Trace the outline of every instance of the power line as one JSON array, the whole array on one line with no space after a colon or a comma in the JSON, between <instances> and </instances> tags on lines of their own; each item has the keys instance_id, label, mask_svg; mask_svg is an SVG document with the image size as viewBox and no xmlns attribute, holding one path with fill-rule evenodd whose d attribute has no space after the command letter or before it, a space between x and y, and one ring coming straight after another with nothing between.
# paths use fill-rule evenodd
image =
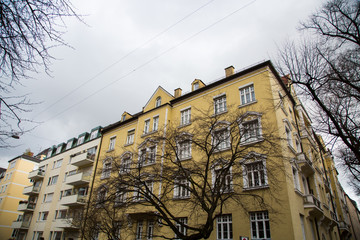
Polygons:
<instances>
[{"instance_id":1,"label":"power line","mask_svg":"<svg viewBox=\"0 0 360 240\"><path fill-rule=\"evenodd\" d=\"M140 65L119 78L116 79L107 85L97 90L80 101L70 106L64 110L57 114L51 117L47 120L44 122L47 122L51 120L65 112L78 105L85 101L91 97L105 89L128 76L159 58L167 53L172 50L178 47L203 32L207 30L228 18L238 12L242 10L256 2L258 0L252 0L252 1L239 8L227 15L211 24L194 34L178 43L171 47L154 57Z\"/></svg>"},{"instance_id":2,"label":"power line","mask_svg":"<svg viewBox=\"0 0 360 240\"><path fill-rule=\"evenodd\" d=\"M152 37L131 51L126 54L116 61L107 67L96 74L92 77L81 84L63 96L46 108L41 111L41 112L37 113L37 116L48 110L58 103L60 102L75 92L79 89L98 77L99 76L116 65L121 62L129 56L145 46L161 36L177 25L197 12L211 3L216 0L211 0L206 3L190 13L185 16L176 22L157 34Z\"/></svg>"}]
</instances>

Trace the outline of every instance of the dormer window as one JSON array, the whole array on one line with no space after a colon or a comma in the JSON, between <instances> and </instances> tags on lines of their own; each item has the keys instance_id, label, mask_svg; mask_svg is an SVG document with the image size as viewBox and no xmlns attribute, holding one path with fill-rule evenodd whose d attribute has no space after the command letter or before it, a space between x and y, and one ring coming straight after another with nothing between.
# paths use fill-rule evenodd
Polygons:
<instances>
[{"instance_id":1,"label":"dormer window","mask_svg":"<svg viewBox=\"0 0 360 240\"><path fill-rule=\"evenodd\" d=\"M68 142L66 146L66 150L70 149L72 146L73 141L72 140Z\"/></svg>"},{"instance_id":2,"label":"dormer window","mask_svg":"<svg viewBox=\"0 0 360 240\"><path fill-rule=\"evenodd\" d=\"M59 154L60 153L62 149L62 145L60 146L58 146L56 152L56 154Z\"/></svg>"},{"instance_id":3,"label":"dormer window","mask_svg":"<svg viewBox=\"0 0 360 240\"><path fill-rule=\"evenodd\" d=\"M84 142L85 136L80 136L82 137L79 137L77 144L78 145L82 144Z\"/></svg>"},{"instance_id":4,"label":"dormer window","mask_svg":"<svg viewBox=\"0 0 360 240\"><path fill-rule=\"evenodd\" d=\"M194 84L194 90L200 89L199 88L199 83L197 82L195 83Z\"/></svg>"},{"instance_id":5,"label":"dormer window","mask_svg":"<svg viewBox=\"0 0 360 240\"><path fill-rule=\"evenodd\" d=\"M52 153L52 149L50 149L47 154L47 158L51 157Z\"/></svg>"},{"instance_id":6,"label":"dormer window","mask_svg":"<svg viewBox=\"0 0 360 240\"><path fill-rule=\"evenodd\" d=\"M161 104L161 97L158 97L156 100L155 107L159 107Z\"/></svg>"},{"instance_id":7,"label":"dormer window","mask_svg":"<svg viewBox=\"0 0 360 240\"><path fill-rule=\"evenodd\" d=\"M126 117L125 113L122 117L122 121L125 121Z\"/></svg>"},{"instance_id":8,"label":"dormer window","mask_svg":"<svg viewBox=\"0 0 360 240\"><path fill-rule=\"evenodd\" d=\"M92 132L90 137L90 141L91 140L97 137L98 133L98 130L96 130Z\"/></svg>"}]
</instances>

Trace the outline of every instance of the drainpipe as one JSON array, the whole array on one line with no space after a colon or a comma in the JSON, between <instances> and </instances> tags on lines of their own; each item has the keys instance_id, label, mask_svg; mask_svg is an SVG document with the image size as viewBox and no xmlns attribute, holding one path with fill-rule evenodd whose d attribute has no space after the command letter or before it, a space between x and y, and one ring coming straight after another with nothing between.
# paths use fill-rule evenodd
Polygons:
<instances>
[{"instance_id":1,"label":"drainpipe","mask_svg":"<svg viewBox=\"0 0 360 240\"><path fill-rule=\"evenodd\" d=\"M96 175L97 167L99 159L101 147L102 145L103 136L101 136L98 152L95 164L94 170L94 174L92 179L91 186L87 203L86 208L85 215L84 219L83 224L81 227L81 240L85 239L84 238L84 234L83 234L85 226L86 226L86 221L90 204L91 196L93 191L94 183Z\"/></svg>"}]
</instances>

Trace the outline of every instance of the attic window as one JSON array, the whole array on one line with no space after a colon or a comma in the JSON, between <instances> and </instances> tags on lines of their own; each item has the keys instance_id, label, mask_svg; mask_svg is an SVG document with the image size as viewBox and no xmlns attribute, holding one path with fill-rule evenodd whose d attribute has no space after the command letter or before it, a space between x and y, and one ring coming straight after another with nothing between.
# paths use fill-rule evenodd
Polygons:
<instances>
[{"instance_id":1,"label":"attic window","mask_svg":"<svg viewBox=\"0 0 360 240\"><path fill-rule=\"evenodd\" d=\"M194 89L192 90L197 90L199 87L199 82L195 82L197 83L194 83L193 87Z\"/></svg>"},{"instance_id":2,"label":"attic window","mask_svg":"<svg viewBox=\"0 0 360 240\"><path fill-rule=\"evenodd\" d=\"M125 113L122 117L122 121L125 121L126 117Z\"/></svg>"},{"instance_id":3,"label":"attic window","mask_svg":"<svg viewBox=\"0 0 360 240\"><path fill-rule=\"evenodd\" d=\"M82 144L84 142L85 138L85 136L80 136L82 137L79 137L77 144L78 145Z\"/></svg>"},{"instance_id":4,"label":"attic window","mask_svg":"<svg viewBox=\"0 0 360 240\"><path fill-rule=\"evenodd\" d=\"M156 100L156 102L155 107L159 107L161 104L161 97L158 97Z\"/></svg>"}]
</instances>

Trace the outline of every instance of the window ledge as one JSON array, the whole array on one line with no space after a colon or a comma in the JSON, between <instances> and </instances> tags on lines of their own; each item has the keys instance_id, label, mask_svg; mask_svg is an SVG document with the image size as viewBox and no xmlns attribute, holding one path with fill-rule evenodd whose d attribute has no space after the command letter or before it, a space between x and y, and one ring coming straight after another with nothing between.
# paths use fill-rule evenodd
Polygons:
<instances>
[{"instance_id":1,"label":"window ledge","mask_svg":"<svg viewBox=\"0 0 360 240\"><path fill-rule=\"evenodd\" d=\"M228 112L226 109L225 111L217 113L215 113L211 116L213 117L218 116L224 114Z\"/></svg>"},{"instance_id":2,"label":"window ledge","mask_svg":"<svg viewBox=\"0 0 360 240\"><path fill-rule=\"evenodd\" d=\"M265 186L250 187L243 188L243 191L250 191L255 190L268 189L269 187L269 185L263 185Z\"/></svg>"},{"instance_id":3,"label":"window ledge","mask_svg":"<svg viewBox=\"0 0 360 240\"><path fill-rule=\"evenodd\" d=\"M179 157L179 161L184 161L192 159L192 156L188 156L190 157L180 158Z\"/></svg>"},{"instance_id":4,"label":"window ledge","mask_svg":"<svg viewBox=\"0 0 360 240\"><path fill-rule=\"evenodd\" d=\"M259 137L258 139L252 141L246 142L241 143L240 146L244 146L253 144L258 143L264 141L264 138L263 137Z\"/></svg>"},{"instance_id":5,"label":"window ledge","mask_svg":"<svg viewBox=\"0 0 360 240\"><path fill-rule=\"evenodd\" d=\"M293 145L292 147L289 143L287 144L290 150L291 150L296 156L297 152L293 147Z\"/></svg>"},{"instance_id":6,"label":"window ledge","mask_svg":"<svg viewBox=\"0 0 360 240\"><path fill-rule=\"evenodd\" d=\"M153 131L147 133L143 133L141 136L142 138L157 132L159 131L157 130Z\"/></svg>"},{"instance_id":7,"label":"window ledge","mask_svg":"<svg viewBox=\"0 0 360 240\"><path fill-rule=\"evenodd\" d=\"M177 127L180 128L181 128L191 125L191 122L188 123L182 124L181 124Z\"/></svg>"},{"instance_id":8,"label":"window ledge","mask_svg":"<svg viewBox=\"0 0 360 240\"><path fill-rule=\"evenodd\" d=\"M128 143L124 144L124 147L126 147L134 144L134 142L130 143Z\"/></svg>"},{"instance_id":9,"label":"window ledge","mask_svg":"<svg viewBox=\"0 0 360 240\"><path fill-rule=\"evenodd\" d=\"M247 103L239 105L238 108L246 107L247 106L257 103L257 100L254 100L254 101Z\"/></svg>"},{"instance_id":10,"label":"window ledge","mask_svg":"<svg viewBox=\"0 0 360 240\"><path fill-rule=\"evenodd\" d=\"M175 196L174 195L173 200L183 200L190 199L190 196Z\"/></svg>"},{"instance_id":11,"label":"window ledge","mask_svg":"<svg viewBox=\"0 0 360 240\"><path fill-rule=\"evenodd\" d=\"M114 149L110 149L106 151L107 153L110 152L114 151Z\"/></svg>"},{"instance_id":12,"label":"window ledge","mask_svg":"<svg viewBox=\"0 0 360 240\"><path fill-rule=\"evenodd\" d=\"M303 197L303 195L301 191L299 189L295 188L294 190L296 194L301 195L299 196Z\"/></svg>"},{"instance_id":13,"label":"window ledge","mask_svg":"<svg viewBox=\"0 0 360 240\"><path fill-rule=\"evenodd\" d=\"M214 153L218 153L230 150L231 148L231 146L228 147L220 149L214 149Z\"/></svg>"}]
</instances>

